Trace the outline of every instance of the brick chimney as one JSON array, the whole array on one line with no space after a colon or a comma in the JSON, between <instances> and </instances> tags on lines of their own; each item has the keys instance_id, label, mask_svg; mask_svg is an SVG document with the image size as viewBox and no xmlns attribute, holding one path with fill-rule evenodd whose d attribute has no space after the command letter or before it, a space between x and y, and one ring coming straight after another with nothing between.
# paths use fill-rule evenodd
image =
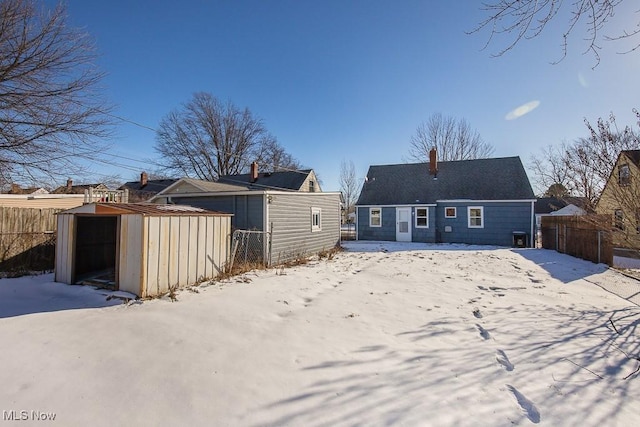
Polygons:
<instances>
[{"instance_id":1,"label":"brick chimney","mask_svg":"<svg viewBox=\"0 0 640 427\"><path fill-rule=\"evenodd\" d=\"M12 183L11 186L10 193L13 194L19 194L21 191L20 185L16 184L17 183Z\"/></svg>"},{"instance_id":2,"label":"brick chimney","mask_svg":"<svg viewBox=\"0 0 640 427\"><path fill-rule=\"evenodd\" d=\"M255 183L258 179L258 164L255 160L251 165L250 176L250 181L251 183Z\"/></svg>"},{"instance_id":3,"label":"brick chimney","mask_svg":"<svg viewBox=\"0 0 640 427\"><path fill-rule=\"evenodd\" d=\"M148 176L146 172L142 172L140 175L140 187L143 187L147 185L148 181Z\"/></svg>"},{"instance_id":4,"label":"brick chimney","mask_svg":"<svg viewBox=\"0 0 640 427\"><path fill-rule=\"evenodd\" d=\"M67 190L71 190L71 189L73 185L73 180L70 178L67 179L66 188Z\"/></svg>"},{"instance_id":5,"label":"brick chimney","mask_svg":"<svg viewBox=\"0 0 640 427\"><path fill-rule=\"evenodd\" d=\"M437 151L435 147L434 147L430 150L429 155L429 170L431 175L436 176L438 171L437 162Z\"/></svg>"}]
</instances>

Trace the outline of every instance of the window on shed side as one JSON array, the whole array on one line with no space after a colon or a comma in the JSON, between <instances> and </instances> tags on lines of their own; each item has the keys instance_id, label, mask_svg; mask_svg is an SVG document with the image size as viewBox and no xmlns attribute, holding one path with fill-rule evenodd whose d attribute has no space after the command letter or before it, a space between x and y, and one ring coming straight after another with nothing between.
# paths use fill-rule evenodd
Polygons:
<instances>
[{"instance_id":1,"label":"window on shed side","mask_svg":"<svg viewBox=\"0 0 640 427\"><path fill-rule=\"evenodd\" d=\"M322 230L321 223L321 208L312 207L311 210L311 231L314 232L320 231Z\"/></svg>"},{"instance_id":2,"label":"window on shed side","mask_svg":"<svg viewBox=\"0 0 640 427\"><path fill-rule=\"evenodd\" d=\"M428 228L429 225L428 220L428 208L424 207L417 207L415 210L415 224L416 228Z\"/></svg>"},{"instance_id":3,"label":"window on shed side","mask_svg":"<svg viewBox=\"0 0 640 427\"><path fill-rule=\"evenodd\" d=\"M457 212L456 207L445 207L445 218L456 218L457 216Z\"/></svg>"},{"instance_id":4,"label":"window on shed side","mask_svg":"<svg viewBox=\"0 0 640 427\"><path fill-rule=\"evenodd\" d=\"M629 165L627 164L623 164L619 166L618 173L618 179L619 185L629 185L630 181L630 172Z\"/></svg>"},{"instance_id":5,"label":"window on shed side","mask_svg":"<svg viewBox=\"0 0 640 427\"><path fill-rule=\"evenodd\" d=\"M372 227L381 227L382 221L381 222L382 217L382 213L381 208L370 208L369 213L369 226Z\"/></svg>"},{"instance_id":6,"label":"window on shed side","mask_svg":"<svg viewBox=\"0 0 640 427\"><path fill-rule=\"evenodd\" d=\"M468 207L468 228L483 228L484 226L483 211L483 207Z\"/></svg>"}]
</instances>

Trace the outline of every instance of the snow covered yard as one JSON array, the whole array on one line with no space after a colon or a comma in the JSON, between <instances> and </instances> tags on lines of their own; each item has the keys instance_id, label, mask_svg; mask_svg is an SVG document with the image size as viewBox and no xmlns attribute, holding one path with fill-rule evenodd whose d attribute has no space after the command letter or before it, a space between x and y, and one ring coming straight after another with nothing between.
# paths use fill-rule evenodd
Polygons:
<instances>
[{"instance_id":1,"label":"snow covered yard","mask_svg":"<svg viewBox=\"0 0 640 427\"><path fill-rule=\"evenodd\" d=\"M640 336L640 283L601 266L546 250L440 245L349 242L346 251L326 260L283 270L275 269L246 274L229 281L178 293L178 302L162 299L126 305L93 289L51 283L52 275L0 280L0 409L4 413L0 426L29 423L6 421L9 416L35 411L56 414L52 425L76 426L151 425L306 426L394 425L415 426L482 426L539 425L635 426L640 418Z\"/></svg>"}]
</instances>

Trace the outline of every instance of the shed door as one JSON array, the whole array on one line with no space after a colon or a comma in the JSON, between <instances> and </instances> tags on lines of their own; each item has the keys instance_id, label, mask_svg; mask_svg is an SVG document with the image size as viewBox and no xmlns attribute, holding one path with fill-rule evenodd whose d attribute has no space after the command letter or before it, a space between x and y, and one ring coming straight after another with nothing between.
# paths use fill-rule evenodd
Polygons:
<instances>
[{"instance_id":1,"label":"shed door","mask_svg":"<svg viewBox=\"0 0 640 427\"><path fill-rule=\"evenodd\" d=\"M396 241L406 241L410 242L412 240L411 229L411 208L405 207L401 208L396 208Z\"/></svg>"}]
</instances>

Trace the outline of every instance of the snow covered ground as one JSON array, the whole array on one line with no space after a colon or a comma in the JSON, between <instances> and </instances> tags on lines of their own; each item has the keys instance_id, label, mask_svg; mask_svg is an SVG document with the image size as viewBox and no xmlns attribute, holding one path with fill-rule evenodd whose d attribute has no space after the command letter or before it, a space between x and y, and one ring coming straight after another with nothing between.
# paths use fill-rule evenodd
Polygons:
<instances>
[{"instance_id":1,"label":"snow covered ground","mask_svg":"<svg viewBox=\"0 0 640 427\"><path fill-rule=\"evenodd\" d=\"M349 242L346 250L330 260L316 261L298 267L249 273L225 282L178 293L178 302L162 299L126 304L95 289L52 283L53 275L0 280L0 406L4 425L111 426L115 425L318 426L504 426L537 424L551 426L632 426L640 421L640 335L640 282L598 265L546 250L443 245ZM55 414L55 420L45 423L34 418L43 414Z\"/></svg>"}]
</instances>

